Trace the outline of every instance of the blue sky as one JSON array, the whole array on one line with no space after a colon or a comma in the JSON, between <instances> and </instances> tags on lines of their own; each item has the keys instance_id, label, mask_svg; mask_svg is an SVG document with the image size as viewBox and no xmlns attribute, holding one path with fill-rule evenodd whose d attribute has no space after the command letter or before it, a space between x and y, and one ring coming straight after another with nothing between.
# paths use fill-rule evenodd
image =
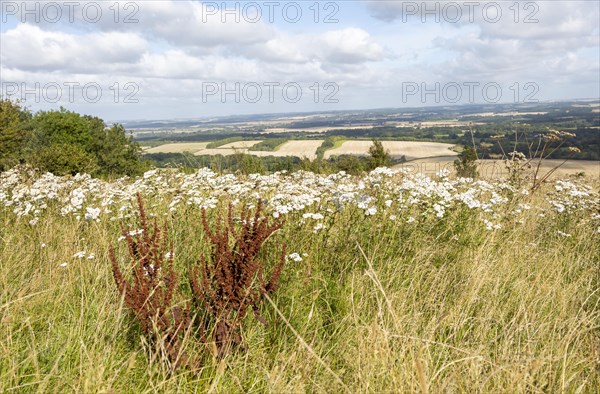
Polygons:
<instances>
[{"instance_id":1,"label":"blue sky","mask_svg":"<svg viewBox=\"0 0 600 394\"><path fill-rule=\"evenodd\" d=\"M598 98L600 87L599 3L594 1L417 1L301 1L211 2L189 1L28 1L25 11L22 1L0 0L0 79L3 96L22 99L33 110L61 107L102 117L108 120L192 118L238 114L315 111L483 103ZM298 7L303 15L296 17Z\"/></svg>"}]
</instances>

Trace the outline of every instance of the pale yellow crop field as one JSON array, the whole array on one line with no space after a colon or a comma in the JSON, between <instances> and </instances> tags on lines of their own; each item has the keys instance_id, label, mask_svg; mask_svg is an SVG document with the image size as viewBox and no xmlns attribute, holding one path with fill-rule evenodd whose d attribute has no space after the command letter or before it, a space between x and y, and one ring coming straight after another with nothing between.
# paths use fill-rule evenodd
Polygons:
<instances>
[{"instance_id":1,"label":"pale yellow crop field","mask_svg":"<svg viewBox=\"0 0 600 394\"><path fill-rule=\"evenodd\" d=\"M311 159L316 158L316 149L321 146L324 140L292 140L281 145L277 151L252 151L247 148L227 148L225 147L233 144L222 145L224 146L222 147L211 149L203 149L195 152L195 155L216 155L220 154L225 156L237 153L244 153L259 156L275 156L279 157L294 156L302 158L305 157ZM255 145L259 141L245 141L249 143L248 147ZM232 143L238 146L243 146L239 143Z\"/></svg>"},{"instance_id":2,"label":"pale yellow crop field","mask_svg":"<svg viewBox=\"0 0 600 394\"><path fill-rule=\"evenodd\" d=\"M278 156L294 156L302 158L305 157L311 160L316 158L316 151L322 144L324 140L293 140L287 142L280 146L278 150L274 152L264 152L267 153L274 153Z\"/></svg>"},{"instance_id":3,"label":"pale yellow crop field","mask_svg":"<svg viewBox=\"0 0 600 394\"><path fill-rule=\"evenodd\" d=\"M454 156L458 154L450 150L454 145L450 144L430 142L408 141L382 141L384 148L389 151L391 157L398 157L405 156L407 160L410 160L429 157L444 156ZM332 156L345 154L352 155L368 155L368 150L373 145L372 141L354 140L350 140L343 143L340 147L326 151L324 157L326 159Z\"/></svg>"},{"instance_id":4,"label":"pale yellow crop field","mask_svg":"<svg viewBox=\"0 0 600 394\"><path fill-rule=\"evenodd\" d=\"M250 141L240 141L229 143L218 147L215 149L246 149L251 147L263 141L261 140L254 140Z\"/></svg>"},{"instance_id":5,"label":"pale yellow crop field","mask_svg":"<svg viewBox=\"0 0 600 394\"><path fill-rule=\"evenodd\" d=\"M221 155L225 156L232 155L238 153L249 153L248 149L244 148L237 149L229 148L213 148L211 149L203 149L195 152L194 155L198 156L203 155Z\"/></svg>"},{"instance_id":6,"label":"pale yellow crop field","mask_svg":"<svg viewBox=\"0 0 600 394\"><path fill-rule=\"evenodd\" d=\"M192 153L205 148L208 142L204 142L198 143L174 143L166 144L144 150L145 153L175 153L192 152Z\"/></svg>"},{"instance_id":7,"label":"pale yellow crop field","mask_svg":"<svg viewBox=\"0 0 600 394\"><path fill-rule=\"evenodd\" d=\"M332 126L314 127L300 128L302 129L294 128L287 128L283 127L271 128L265 129L262 134L272 133L276 133L299 132L300 131L308 133L324 133L331 130L335 130L342 129L346 130L365 129L371 129L375 127L372 125L358 125L356 126Z\"/></svg>"},{"instance_id":8,"label":"pale yellow crop field","mask_svg":"<svg viewBox=\"0 0 600 394\"><path fill-rule=\"evenodd\" d=\"M596 178L600 178L600 161L582 160L571 160L562 164L564 160L544 160L541 165L538 174L538 178L542 177L557 166L562 165L556 169L548 179L557 179L583 173L587 176ZM403 169L411 173L420 173L428 175L433 175L444 169L454 173L454 167L453 165L454 157L441 157L437 158L428 158L420 159L400 164L394 167L396 169ZM495 179L506 177L508 173L503 160L478 160L478 170L481 177L488 179ZM539 161L536 160L531 162L531 168L526 169L526 175L532 176Z\"/></svg>"}]
</instances>

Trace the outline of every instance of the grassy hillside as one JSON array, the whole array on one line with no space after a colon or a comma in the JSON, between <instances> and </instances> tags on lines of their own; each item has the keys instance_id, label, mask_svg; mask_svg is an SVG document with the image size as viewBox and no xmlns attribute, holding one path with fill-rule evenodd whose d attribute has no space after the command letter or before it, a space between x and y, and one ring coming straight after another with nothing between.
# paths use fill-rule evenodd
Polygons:
<instances>
[{"instance_id":1,"label":"grassy hillside","mask_svg":"<svg viewBox=\"0 0 600 394\"><path fill-rule=\"evenodd\" d=\"M205 169L189 175L172 171L152 171L137 179L106 182L83 176L59 178L21 168L0 174L0 392L276 392L384 392L569 392L592 393L600 386L599 362L600 330L600 213L597 194L590 187L570 181L547 184L532 196L506 183L406 176L382 168L360 178L341 174L320 176L305 172L259 176L219 176ZM189 271L210 248L199 216L203 207L213 229L231 202L237 213L244 204L255 210L258 197L265 198L268 218L285 218L285 225L268 239L259 256L271 268L278 259L281 243L287 243L287 258L278 290L261 304L259 311L268 324L262 325L250 312L243 322L243 345L220 360L214 357L214 346L190 331L182 341L187 352L196 355L201 364L170 370L171 360L143 336L139 324L123 302L114 283L108 252L112 245L123 270L128 264L126 244L120 237L122 222L132 230L139 228L134 195L139 192L145 201L147 217L167 224L168 239L174 244L174 267L179 279L173 303L180 306L190 299Z\"/></svg>"}]
</instances>

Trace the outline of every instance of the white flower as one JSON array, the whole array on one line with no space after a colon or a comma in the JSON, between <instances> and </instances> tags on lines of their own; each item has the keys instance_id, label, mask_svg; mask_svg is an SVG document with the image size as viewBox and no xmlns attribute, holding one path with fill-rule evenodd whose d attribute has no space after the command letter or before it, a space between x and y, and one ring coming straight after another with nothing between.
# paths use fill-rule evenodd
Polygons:
<instances>
[{"instance_id":1,"label":"white flower","mask_svg":"<svg viewBox=\"0 0 600 394\"><path fill-rule=\"evenodd\" d=\"M303 261L302 257L297 253L293 253L287 256L286 257L287 260L291 260L295 262L299 262Z\"/></svg>"},{"instance_id":2,"label":"white flower","mask_svg":"<svg viewBox=\"0 0 600 394\"><path fill-rule=\"evenodd\" d=\"M67 265L67 263L65 262L62 263L58 266L62 267L66 267Z\"/></svg>"},{"instance_id":3,"label":"white flower","mask_svg":"<svg viewBox=\"0 0 600 394\"><path fill-rule=\"evenodd\" d=\"M444 207L436 203L433 207L436 212L436 216L441 218L442 217L444 216L445 211Z\"/></svg>"},{"instance_id":4,"label":"white flower","mask_svg":"<svg viewBox=\"0 0 600 394\"><path fill-rule=\"evenodd\" d=\"M134 237L143 233L143 229L139 229L135 230L129 231L128 235L132 237Z\"/></svg>"},{"instance_id":5,"label":"white flower","mask_svg":"<svg viewBox=\"0 0 600 394\"><path fill-rule=\"evenodd\" d=\"M370 207L365 211L365 215L368 216L372 216L376 214L377 212L377 208L375 207Z\"/></svg>"},{"instance_id":6,"label":"white flower","mask_svg":"<svg viewBox=\"0 0 600 394\"><path fill-rule=\"evenodd\" d=\"M84 216L85 219L88 220L98 220L96 221L100 220L98 219L101 212L101 209L99 208L94 208L88 207L87 209L86 207L86 212Z\"/></svg>"},{"instance_id":7,"label":"white flower","mask_svg":"<svg viewBox=\"0 0 600 394\"><path fill-rule=\"evenodd\" d=\"M157 170L151 170L144 173L143 176L144 179L148 179L155 175L157 172Z\"/></svg>"},{"instance_id":8,"label":"white flower","mask_svg":"<svg viewBox=\"0 0 600 394\"><path fill-rule=\"evenodd\" d=\"M87 254L86 251L81 251L76 253L71 257L75 258L79 258L80 259L85 258Z\"/></svg>"}]
</instances>

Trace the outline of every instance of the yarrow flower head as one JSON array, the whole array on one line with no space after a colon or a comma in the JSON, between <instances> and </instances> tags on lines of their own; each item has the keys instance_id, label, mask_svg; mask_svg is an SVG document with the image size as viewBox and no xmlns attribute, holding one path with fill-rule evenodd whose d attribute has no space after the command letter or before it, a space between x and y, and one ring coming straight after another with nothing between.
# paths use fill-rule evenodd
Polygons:
<instances>
[{"instance_id":1,"label":"yarrow flower head","mask_svg":"<svg viewBox=\"0 0 600 394\"><path fill-rule=\"evenodd\" d=\"M287 256L286 257L287 260L290 260L295 262L299 262L303 261L303 260L299 253L292 253Z\"/></svg>"}]
</instances>

